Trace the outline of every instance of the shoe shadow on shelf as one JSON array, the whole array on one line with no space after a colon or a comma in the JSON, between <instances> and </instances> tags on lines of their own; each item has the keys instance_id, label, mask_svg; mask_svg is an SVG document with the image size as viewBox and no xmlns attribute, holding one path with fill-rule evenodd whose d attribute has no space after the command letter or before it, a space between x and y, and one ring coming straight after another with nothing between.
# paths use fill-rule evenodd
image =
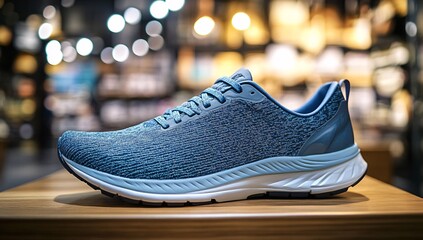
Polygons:
<instances>
[{"instance_id":1,"label":"shoe shadow on shelf","mask_svg":"<svg viewBox=\"0 0 423 240\"><path fill-rule=\"evenodd\" d=\"M309 199L311 198L292 198L288 199L263 197L256 197L253 199L216 203L203 204L198 206L184 206L187 207L199 207L203 206L216 207L241 206L254 206L258 207L263 206L318 206L343 205L368 201L369 199L364 195L351 191L352 192L347 192L337 195L325 198ZM85 192L59 195L53 200L58 203L71 205L99 207L126 207L130 208L151 207L153 206L140 205L128 203L120 200L103 195L99 192L95 191ZM171 206L161 205L156 207L173 207Z\"/></svg>"},{"instance_id":2,"label":"shoe shadow on shelf","mask_svg":"<svg viewBox=\"0 0 423 240\"><path fill-rule=\"evenodd\" d=\"M56 196L54 200L55 202L64 204L81 206L110 207L139 207L136 205L125 202L103 195L97 191L89 191L87 192L76 193L68 194L64 194Z\"/></svg>"}]
</instances>

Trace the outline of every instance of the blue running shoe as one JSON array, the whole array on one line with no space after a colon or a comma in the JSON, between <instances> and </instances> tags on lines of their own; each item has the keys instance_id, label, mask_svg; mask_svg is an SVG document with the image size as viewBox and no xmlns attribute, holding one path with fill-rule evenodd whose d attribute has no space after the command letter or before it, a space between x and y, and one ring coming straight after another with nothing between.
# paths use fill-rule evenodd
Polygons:
<instances>
[{"instance_id":1,"label":"blue running shoe","mask_svg":"<svg viewBox=\"0 0 423 240\"><path fill-rule=\"evenodd\" d=\"M250 72L245 69L241 69L229 77L222 77L199 95L153 119L122 130L106 132L90 132L68 131L61 136L58 142L58 152L62 163L69 172L95 189L99 189L106 195L118 197L131 202L149 204L167 204L184 205L207 202L220 202L245 199L256 196L290 198L315 197L326 197L343 192L358 183L365 174L367 167L354 140L352 127L348 110L348 102L350 86L348 80L327 83L321 86L312 98L299 109L290 110L282 106L253 81ZM341 88L345 87L345 97Z\"/></svg>"}]
</instances>

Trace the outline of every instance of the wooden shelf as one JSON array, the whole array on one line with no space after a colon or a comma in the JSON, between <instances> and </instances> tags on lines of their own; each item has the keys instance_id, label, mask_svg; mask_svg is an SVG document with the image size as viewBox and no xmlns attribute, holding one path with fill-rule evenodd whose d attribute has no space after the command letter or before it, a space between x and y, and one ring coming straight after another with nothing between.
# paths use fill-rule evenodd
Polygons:
<instances>
[{"instance_id":1,"label":"wooden shelf","mask_svg":"<svg viewBox=\"0 0 423 240\"><path fill-rule=\"evenodd\" d=\"M85 239L89 238L126 239L154 239L159 238L182 239L212 239L223 238L248 239L315 238L325 238L342 239L349 238L360 239L366 237L387 237L397 239L411 238L415 239L423 237L423 200L415 196L367 176L361 183L347 192L328 199L260 199L187 207L145 207L132 205L101 195L99 191L95 191L63 170L47 177L11 190L0 193L0 239L20 238L33 239L45 238L54 239Z\"/></svg>"}]
</instances>

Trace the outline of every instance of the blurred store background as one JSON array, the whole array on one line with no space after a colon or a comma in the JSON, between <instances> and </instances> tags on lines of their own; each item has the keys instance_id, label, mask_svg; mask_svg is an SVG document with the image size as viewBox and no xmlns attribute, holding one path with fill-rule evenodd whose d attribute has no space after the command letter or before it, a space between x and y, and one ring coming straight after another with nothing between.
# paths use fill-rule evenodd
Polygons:
<instances>
[{"instance_id":1,"label":"blurred store background","mask_svg":"<svg viewBox=\"0 0 423 240\"><path fill-rule=\"evenodd\" d=\"M183 102L212 84L217 77L230 74L242 66L252 69L255 80L284 105L294 108L304 102L321 83L346 78L350 79L352 86L350 108L355 127L356 139L369 163L369 175L422 196L422 169L423 61L423 3L419 1L395 0L202 0L198 1L188 0L42 0L36 1L14 0L0 0L0 191L47 174L61 168L56 156L55 147L57 138L64 130L73 129L93 131L123 128L157 116L169 108Z\"/></svg>"}]
</instances>

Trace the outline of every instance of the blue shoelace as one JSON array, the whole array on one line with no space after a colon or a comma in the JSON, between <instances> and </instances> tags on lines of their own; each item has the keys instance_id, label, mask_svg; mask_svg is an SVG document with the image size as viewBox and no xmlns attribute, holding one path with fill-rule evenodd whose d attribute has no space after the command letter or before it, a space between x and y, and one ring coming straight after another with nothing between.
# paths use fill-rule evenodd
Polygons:
<instances>
[{"instance_id":1,"label":"blue shoelace","mask_svg":"<svg viewBox=\"0 0 423 240\"><path fill-rule=\"evenodd\" d=\"M188 101L181 105L172 109L167 110L163 115L154 118L155 121L162 126L162 128L166 129L170 126L167 120L172 118L176 123L180 123L182 121L181 114L184 114L190 117L194 116L196 114L200 115L201 109L198 107L202 104L205 109L211 106L211 101L213 98L217 99L220 103L224 103L226 101L225 97L222 92L225 90L232 88L238 93L242 92L242 88L240 84L234 80L228 77L224 77L217 79L214 86L217 86L217 89L211 87L204 90L201 94L190 99ZM220 83L223 83L223 86L219 86ZM225 86L230 87L225 89Z\"/></svg>"}]
</instances>

